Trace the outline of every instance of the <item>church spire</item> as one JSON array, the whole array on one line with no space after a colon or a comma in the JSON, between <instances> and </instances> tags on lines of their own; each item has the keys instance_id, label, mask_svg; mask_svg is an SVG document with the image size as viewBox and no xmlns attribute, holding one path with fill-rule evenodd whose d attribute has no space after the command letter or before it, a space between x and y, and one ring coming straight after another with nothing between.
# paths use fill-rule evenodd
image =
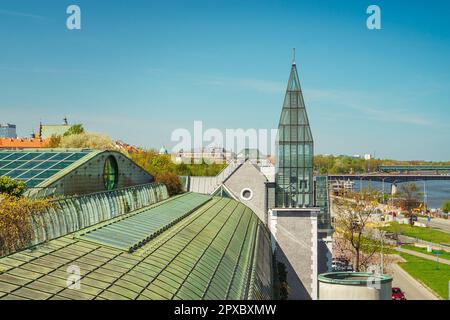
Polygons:
<instances>
[{"instance_id":1,"label":"church spire","mask_svg":"<svg viewBox=\"0 0 450 320\"><path fill-rule=\"evenodd\" d=\"M297 49L293 48L293 58L292 65L296 65L296 50Z\"/></svg>"}]
</instances>

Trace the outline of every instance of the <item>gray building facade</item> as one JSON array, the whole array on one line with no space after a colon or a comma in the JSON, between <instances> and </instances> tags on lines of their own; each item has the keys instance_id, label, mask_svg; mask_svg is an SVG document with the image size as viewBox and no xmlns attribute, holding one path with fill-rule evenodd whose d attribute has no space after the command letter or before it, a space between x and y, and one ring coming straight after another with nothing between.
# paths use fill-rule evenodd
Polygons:
<instances>
[{"instance_id":1,"label":"gray building facade","mask_svg":"<svg viewBox=\"0 0 450 320\"><path fill-rule=\"evenodd\" d=\"M17 138L16 125L7 123L8 124L2 125L4 124L0 124L0 138L13 138L13 139Z\"/></svg>"}]
</instances>

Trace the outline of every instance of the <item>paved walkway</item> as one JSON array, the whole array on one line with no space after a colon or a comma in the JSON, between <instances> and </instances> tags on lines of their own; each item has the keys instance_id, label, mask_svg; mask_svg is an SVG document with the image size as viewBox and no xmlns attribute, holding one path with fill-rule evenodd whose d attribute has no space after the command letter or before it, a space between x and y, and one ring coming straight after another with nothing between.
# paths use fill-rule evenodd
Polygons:
<instances>
[{"instance_id":1,"label":"paved walkway","mask_svg":"<svg viewBox=\"0 0 450 320\"><path fill-rule=\"evenodd\" d=\"M415 251L402 248L395 248L400 252L401 252L416 256L427 260L436 261L436 255L430 255L422 253ZM450 260L439 258L439 263L450 265Z\"/></svg>"},{"instance_id":2,"label":"paved walkway","mask_svg":"<svg viewBox=\"0 0 450 320\"><path fill-rule=\"evenodd\" d=\"M437 297L429 290L405 271L401 267L396 264L389 265L390 273L393 277L392 287L399 287L404 293L407 300L439 300L439 298Z\"/></svg>"},{"instance_id":3,"label":"paved walkway","mask_svg":"<svg viewBox=\"0 0 450 320\"><path fill-rule=\"evenodd\" d=\"M432 218L430 222L425 218L419 217L419 221L428 225L430 225L429 226L444 232L450 233L450 220L438 218Z\"/></svg>"}]
</instances>

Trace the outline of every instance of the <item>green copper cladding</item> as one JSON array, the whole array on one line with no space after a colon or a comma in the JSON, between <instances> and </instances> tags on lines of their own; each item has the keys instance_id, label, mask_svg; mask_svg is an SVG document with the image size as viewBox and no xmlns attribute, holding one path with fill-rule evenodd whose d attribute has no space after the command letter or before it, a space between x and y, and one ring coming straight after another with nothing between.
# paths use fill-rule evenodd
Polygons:
<instances>
[{"instance_id":1,"label":"green copper cladding","mask_svg":"<svg viewBox=\"0 0 450 320\"><path fill-rule=\"evenodd\" d=\"M276 189L276 207L308 207L313 206L313 139L301 90L296 64L293 63L278 128L278 133L276 142L277 154Z\"/></svg>"},{"instance_id":2,"label":"green copper cladding","mask_svg":"<svg viewBox=\"0 0 450 320\"><path fill-rule=\"evenodd\" d=\"M126 233L125 223L135 223L136 219L157 225L162 230L147 242L143 242L131 253L101 241L90 241L73 233L49 241L41 245L0 258L0 300L19 299L73 299L77 300L104 299L114 300L133 299L219 300L272 299L272 278L270 233L254 212L243 204L234 200L197 194L185 194L127 215L116 216L114 223L94 225L91 230L109 229L113 232L103 234L103 240L115 241L135 236L139 241L145 233L150 236L157 230L144 224ZM68 267L78 267L80 272L80 287L75 290L67 287ZM183 215L187 208L209 199L188 215ZM178 210L182 219L172 225Z\"/></svg>"}]
</instances>

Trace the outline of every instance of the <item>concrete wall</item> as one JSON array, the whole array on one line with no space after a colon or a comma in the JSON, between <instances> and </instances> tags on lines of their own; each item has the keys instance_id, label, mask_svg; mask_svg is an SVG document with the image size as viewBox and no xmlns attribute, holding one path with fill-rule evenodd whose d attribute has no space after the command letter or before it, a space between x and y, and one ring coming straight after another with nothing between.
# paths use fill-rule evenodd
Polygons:
<instances>
[{"instance_id":1,"label":"concrete wall","mask_svg":"<svg viewBox=\"0 0 450 320\"><path fill-rule=\"evenodd\" d=\"M332 271L332 232L331 230L327 232L319 231L318 236L318 273L320 274L330 272Z\"/></svg>"},{"instance_id":2,"label":"concrete wall","mask_svg":"<svg viewBox=\"0 0 450 320\"><path fill-rule=\"evenodd\" d=\"M192 192L200 193L205 194L210 194L214 192L214 191L220 183L217 178L218 177L205 177L201 176L199 177L188 177L190 181L189 182L189 191Z\"/></svg>"},{"instance_id":3,"label":"concrete wall","mask_svg":"<svg viewBox=\"0 0 450 320\"><path fill-rule=\"evenodd\" d=\"M153 182L153 177L143 169L137 165L131 160L120 153L112 151L106 151L97 155L76 169L70 172L50 185L49 188L55 188L55 195L78 195L102 191L106 191L103 176L103 171L106 158L112 156L116 159L118 167L119 176L118 181L117 188L121 188Z\"/></svg>"},{"instance_id":4,"label":"concrete wall","mask_svg":"<svg viewBox=\"0 0 450 320\"><path fill-rule=\"evenodd\" d=\"M274 241L275 255L276 261L284 264L287 270L287 280L289 288L288 299L293 300L304 300L317 299L317 284L318 264L317 251L318 253L317 224L317 210L299 209L285 210L275 209L272 210L270 219L271 223L270 228Z\"/></svg>"},{"instance_id":5,"label":"concrete wall","mask_svg":"<svg viewBox=\"0 0 450 320\"><path fill-rule=\"evenodd\" d=\"M378 284L374 284L373 286L361 285L349 285L337 284L331 283L319 282L319 299L322 300L391 300L392 290L392 286L391 282Z\"/></svg>"},{"instance_id":6,"label":"concrete wall","mask_svg":"<svg viewBox=\"0 0 450 320\"><path fill-rule=\"evenodd\" d=\"M259 171L260 170L248 161L241 166L232 174L229 177L224 183L228 190L230 190L236 198L255 212L263 223L267 226L267 214L265 202L266 200L266 188L265 184L267 180L263 174ZM251 190L251 199L246 199L241 196L242 192L245 189Z\"/></svg>"}]
</instances>

